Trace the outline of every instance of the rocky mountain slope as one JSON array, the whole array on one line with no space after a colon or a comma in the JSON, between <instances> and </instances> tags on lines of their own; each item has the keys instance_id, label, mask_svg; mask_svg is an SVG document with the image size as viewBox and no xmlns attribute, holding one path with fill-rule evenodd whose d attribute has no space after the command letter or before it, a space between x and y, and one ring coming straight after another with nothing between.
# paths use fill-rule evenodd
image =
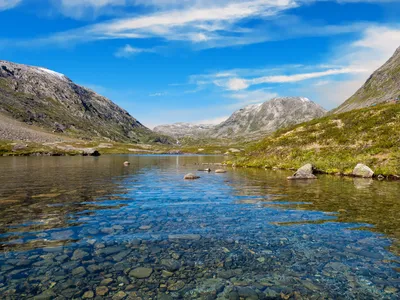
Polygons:
<instances>
[{"instance_id":1,"label":"rocky mountain slope","mask_svg":"<svg viewBox=\"0 0 400 300\"><path fill-rule=\"evenodd\" d=\"M400 141L399 137L400 125L400 104L381 104L374 106L338 114L330 114L321 118L282 129L256 143L250 143L245 152L240 152L234 162L238 166L264 167L288 169L292 167L296 169L307 163L313 163L318 170L329 173L351 174L355 166L359 163L364 163L373 169L376 174L391 175L400 175Z\"/></svg>"},{"instance_id":2,"label":"rocky mountain slope","mask_svg":"<svg viewBox=\"0 0 400 300\"><path fill-rule=\"evenodd\" d=\"M138 142L143 141L163 141L166 137L160 137L144 126L127 112L108 99L88 89L78 85L62 74L43 68L17 64L5 61L0 61L0 113L29 125L34 125L51 132L55 132L65 136L87 139L99 138L120 141Z\"/></svg>"},{"instance_id":3,"label":"rocky mountain slope","mask_svg":"<svg viewBox=\"0 0 400 300\"><path fill-rule=\"evenodd\" d=\"M154 128L153 131L158 133L163 134L179 139L186 137L199 138L207 136L208 132L215 126L206 124L200 125L188 123L176 123L174 124L161 125Z\"/></svg>"},{"instance_id":4,"label":"rocky mountain slope","mask_svg":"<svg viewBox=\"0 0 400 300\"><path fill-rule=\"evenodd\" d=\"M364 85L349 99L332 112L339 113L370 106L376 104L394 100L400 97L400 46L391 58L382 67L372 74Z\"/></svg>"},{"instance_id":5,"label":"rocky mountain slope","mask_svg":"<svg viewBox=\"0 0 400 300\"><path fill-rule=\"evenodd\" d=\"M222 138L236 136L256 137L262 134L266 134L271 133L281 128L291 125L297 124L317 118L322 117L327 112L322 107L306 98L298 97L285 97L281 98L275 98L262 104L250 105L233 113L231 117L224 122L214 127L210 132L210 136L216 138Z\"/></svg>"}]
</instances>

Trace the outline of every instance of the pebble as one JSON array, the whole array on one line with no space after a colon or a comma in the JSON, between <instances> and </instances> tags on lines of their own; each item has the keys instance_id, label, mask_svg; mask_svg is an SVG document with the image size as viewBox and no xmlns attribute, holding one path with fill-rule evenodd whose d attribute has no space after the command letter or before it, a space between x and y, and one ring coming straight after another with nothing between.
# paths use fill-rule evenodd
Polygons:
<instances>
[{"instance_id":1,"label":"pebble","mask_svg":"<svg viewBox=\"0 0 400 300\"><path fill-rule=\"evenodd\" d=\"M152 268L148 268L140 267L135 269L134 269L128 274L132 277L134 277L140 279L148 278L153 273L153 269Z\"/></svg>"},{"instance_id":2,"label":"pebble","mask_svg":"<svg viewBox=\"0 0 400 300\"><path fill-rule=\"evenodd\" d=\"M125 292L121 291L120 291L112 297L112 300L121 300L126 298L127 296L127 294Z\"/></svg>"},{"instance_id":3,"label":"pebble","mask_svg":"<svg viewBox=\"0 0 400 300\"><path fill-rule=\"evenodd\" d=\"M96 288L96 295L99 296L105 296L109 291L110 290L106 287L104 286L100 286Z\"/></svg>"},{"instance_id":4,"label":"pebble","mask_svg":"<svg viewBox=\"0 0 400 300\"><path fill-rule=\"evenodd\" d=\"M162 259L161 261L161 265L165 267L168 271L173 272L174 272L180 269L181 266L179 262L173 259Z\"/></svg>"},{"instance_id":5,"label":"pebble","mask_svg":"<svg viewBox=\"0 0 400 300\"><path fill-rule=\"evenodd\" d=\"M75 250L71 259L74 260L82 260L90 255L86 252L80 249L76 249L78 250Z\"/></svg>"},{"instance_id":6,"label":"pebble","mask_svg":"<svg viewBox=\"0 0 400 300\"><path fill-rule=\"evenodd\" d=\"M72 275L75 276L83 276L87 273L84 267L81 266L81 267L76 268L72 270Z\"/></svg>"},{"instance_id":7,"label":"pebble","mask_svg":"<svg viewBox=\"0 0 400 300\"><path fill-rule=\"evenodd\" d=\"M200 240L201 238L201 236L197 234L173 234L175 235L170 235L167 237L171 240Z\"/></svg>"},{"instance_id":8,"label":"pebble","mask_svg":"<svg viewBox=\"0 0 400 300\"><path fill-rule=\"evenodd\" d=\"M172 283L168 286L168 290L173 291L178 291L184 288L185 286L185 282L183 281L179 281Z\"/></svg>"},{"instance_id":9,"label":"pebble","mask_svg":"<svg viewBox=\"0 0 400 300\"><path fill-rule=\"evenodd\" d=\"M87 293L86 291L82 297L84 299L89 299L94 298L94 292L92 291L87 291Z\"/></svg>"}]
</instances>

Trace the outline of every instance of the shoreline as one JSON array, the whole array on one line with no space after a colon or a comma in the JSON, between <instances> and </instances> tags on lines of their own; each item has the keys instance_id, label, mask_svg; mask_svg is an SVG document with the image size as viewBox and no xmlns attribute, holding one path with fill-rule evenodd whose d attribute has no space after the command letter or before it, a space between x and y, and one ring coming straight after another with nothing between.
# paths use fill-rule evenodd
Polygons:
<instances>
[{"instance_id":1,"label":"shoreline","mask_svg":"<svg viewBox=\"0 0 400 300\"><path fill-rule=\"evenodd\" d=\"M385 180L394 181L400 181L400 175L394 174L385 175L381 174L375 174L370 178L361 177L350 173L334 172L329 172L319 169L315 169L314 172L315 175L327 175L339 177L359 178L362 179L371 179L381 181ZM242 168L259 169L272 170L279 171L277 170L288 171L294 171L294 172L299 169L297 168L292 167L288 168L268 167L245 165L237 165L233 162L229 161L224 163L226 164L225 165L235 169L236 168ZM298 181L307 180L312 180L310 179L297 179Z\"/></svg>"}]
</instances>

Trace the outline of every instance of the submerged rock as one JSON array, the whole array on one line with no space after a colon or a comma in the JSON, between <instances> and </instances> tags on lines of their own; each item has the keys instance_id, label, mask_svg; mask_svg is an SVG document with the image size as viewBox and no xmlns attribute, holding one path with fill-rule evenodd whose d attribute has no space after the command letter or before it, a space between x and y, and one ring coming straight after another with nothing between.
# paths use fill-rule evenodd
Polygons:
<instances>
[{"instance_id":1,"label":"submerged rock","mask_svg":"<svg viewBox=\"0 0 400 300\"><path fill-rule=\"evenodd\" d=\"M200 176L195 175L191 173L190 173L184 176L185 181L186 180L195 180L200 178Z\"/></svg>"},{"instance_id":2,"label":"submerged rock","mask_svg":"<svg viewBox=\"0 0 400 300\"><path fill-rule=\"evenodd\" d=\"M311 164L307 164L305 165L299 169L297 171L293 176L288 177L289 180L311 179L317 179L317 177L313 174L314 172L314 166Z\"/></svg>"},{"instance_id":3,"label":"submerged rock","mask_svg":"<svg viewBox=\"0 0 400 300\"><path fill-rule=\"evenodd\" d=\"M101 296L101 297L106 295L108 293L109 289L107 287L103 286L100 286L96 288L96 294L97 296Z\"/></svg>"},{"instance_id":4,"label":"submerged rock","mask_svg":"<svg viewBox=\"0 0 400 300\"><path fill-rule=\"evenodd\" d=\"M167 237L171 240L200 240L201 238L201 236L197 234L172 234L174 235L170 235Z\"/></svg>"},{"instance_id":5,"label":"submerged rock","mask_svg":"<svg viewBox=\"0 0 400 300\"><path fill-rule=\"evenodd\" d=\"M140 279L148 278L153 273L153 269L152 268L148 268L140 267L135 269L134 269L128 274L132 277L134 277Z\"/></svg>"},{"instance_id":6,"label":"submerged rock","mask_svg":"<svg viewBox=\"0 0 400 300\"><path fill-rule=\"evenodd\" d=\"M363 164L358 164L353 171L353 176L365 178L372 178L374 175L374 171L373 171L367 166Z\"/></svg>"},{"instance_id":7,"label":"submerged rock","mask_svg":"<svg viewBox=\"0 0 400 300\"><path fill-rule=\"evenodd\" d=\"M227 173L227 171L223 169L218 169L214 172L217 173L222 174L223 173Z\"/></svg>"},{"instance_id":8,"label":"submerged rock","mask_svg":"<svg viewBox=\"0 0 400 300\"><path fill-rule=\"evenodd\" d=\"M181 266L179 262L173 259L162 259L161 261L161 265L165 267L168 271L173 272L179 270Z\"/></svg>"}]
</instances>

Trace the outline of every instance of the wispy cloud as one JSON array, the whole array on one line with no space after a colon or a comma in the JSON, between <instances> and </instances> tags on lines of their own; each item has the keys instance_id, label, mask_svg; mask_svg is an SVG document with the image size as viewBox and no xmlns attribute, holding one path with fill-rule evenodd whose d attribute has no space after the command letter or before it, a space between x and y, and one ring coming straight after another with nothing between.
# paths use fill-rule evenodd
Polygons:
<instances>
[{"instance_id":1,"label":"wispy cloud","mask_svg":"<svg viewBox=\"0 0 400 300\"><path fill-rule=\"evenodd\" d=\"M234 91L246 89L253 85L257 85L269 83L291 83L317 78L330 76L335 75L344 74L365 73L366 71L365 69L357 68L342 68L340 69L332 69L320 72L305 73L288 75L268 76L261 77L257 78L248 79L238 78L233 78L226 81L216 81L215 83L219 86L225 87L226 89Z\"/></svg>"},{"instance_id":2,"label":"wispy cloud","mask_svg":"<svg viewBox=\"0 0 400 300\"><path fill-rule=\"evenodd\" d=\"M400 27L371 26L364 31L360 37L351 43L342 45L333 49L331 55L332 59L329 63L346 65L350 68L356 69L361 68L366 72L352 74L344 79L337 79L333 78L320 84L301 88L302 91L321 99L321 103L327 107L334 108L353 95L365 82L371 74L381 66L392 56L394 52L400 45Z\"/></svg>"},{"instance_id":3,"label":"wispy cloud","mask_svg":"<svg viewBox=\"0 0 400 300\"><path fill-rule=\"evenodd\" d=\"M49 36L20 41L7 41L7 45L30 46L56 45L69 47L72 45L110 39L150 39L156 43L155 48L161 43L181 45L189 45L192 49L199 50L212 48L231 47L300 37L317 36L325 36L360 32L370 25L362 22L346 24L323 24L319 21L304 20L295 15L290 14L290 10L320 0L184 0L180 1L168 0L152 0L148 1L140 0L51 0L63 14L77 17L89 15L95 16L103 14L114 15L114 19L95 23L91 25L53 34ZM143 51L138 52L136 48L131 49L127 48L117 50L123 56L147 52ZM120 13L113 14L114 9ZM135 9L139 6L145 9Z\"/></svg>"},{"instance_id":4,"label":"wispy cloud","mask_svg":"<svg viewBox=\"0 0 400 300\"><path fill-rule=\"evenodd\" d=\"M235 102L227 106L230 110L231 109L235 110L244 107L248 105L262 103L267 101L275 97L278 97L278 93L275 92L267 89L257 89L259 90L245 91L237 92L230 94L229 93L226 97L230 98L235 100Z\"/></svg>"},{"instance_id":5,"label":"wispy cloud","mask_svg":"<svg viewBox=\"0 0 400 300\"><path fill-rule=\"evenodd\" d=\"M6 10L11 9L19 5L22 1L23 0L0 0L0 11L2 11Z\"/></svg>"},{"instance_id":6,"label":"wispy cloud","mask_svg":"<svg viewBox=\"0 0 400 300\"><path fill-rule=\"evenodd\" d=\"M149 94L149 97L160 97L164 96L168 94L167 92L155 92L157 93L153 93Z\"/></svg>"},{"instance_id":7,"label":"wispy cloud","mask_svg":"<svg viewBox=\"0 0 400 300\"><path fill-rule=\"evenodd\" d=\"M116 57L129 57L142 53L152 53L156 51L153 49L148 49L132 47L132 46L128 44L123 47L117 50L117 51L115 54Z\"/></svg>"}]
</instances>

